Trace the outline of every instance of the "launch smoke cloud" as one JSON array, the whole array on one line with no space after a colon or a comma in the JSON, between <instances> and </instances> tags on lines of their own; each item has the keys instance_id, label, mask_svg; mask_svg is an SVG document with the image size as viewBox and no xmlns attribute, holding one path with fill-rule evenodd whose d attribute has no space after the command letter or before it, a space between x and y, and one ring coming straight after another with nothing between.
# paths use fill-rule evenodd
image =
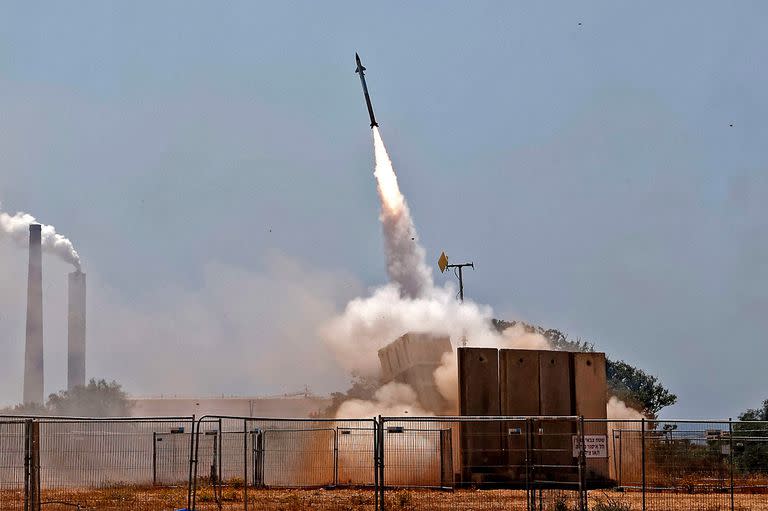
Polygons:
<instances>
[{"instance_id":1,"label":"launch smoke cloud","mask_svg":"<svg viewBox=\"0 0 768 511\"><path fill-rule=\"evenodd\" d=\"M41 224L42 250L47 253L57 256L62 260L73 265L77 269L81 269L80 257L70 240L56 231L53 225ZM23 212L18 212L13 215L0 211L0 235L10 238L20 246L25 247L29 244L29 225L38 223L34 216Z\"/></svg>"}]
</instances>

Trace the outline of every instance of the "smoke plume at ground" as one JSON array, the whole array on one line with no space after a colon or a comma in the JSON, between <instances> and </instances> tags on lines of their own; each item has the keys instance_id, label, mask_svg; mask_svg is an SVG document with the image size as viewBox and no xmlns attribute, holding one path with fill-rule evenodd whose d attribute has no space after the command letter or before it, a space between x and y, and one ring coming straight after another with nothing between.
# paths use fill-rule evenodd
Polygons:
<instances>
[{"instance_id":1,"label":"smoke plume at ground","mask_svg":"<svg viewBox=\"0 0 768 511\"><path fill-rule=\"evenodd\" d=\"M410 415L414 416L433 415L430 411L423 409L413 388L407 384L391 382L384 385L377 390L372 400L351 399L344 402L339 408L336 415L340 418L369 418L377 415L390 416Z\"/></svg>"},{"instance_id":2,"label":"smoke plume at ground","mask_svg":"<svg viewBox=\"0 0 768 511\"><path fill-rule=\"evenodd\" d=\"M42 250L58 257L62 260L72 265L79 270L81 265L79 255L70 240L56 231L53 225L41 224L41 236ZM23 212L18 212L13 215L0 211L0 235L5 235L22 247L28 246L29 240L29 225L38 223L34 216Z\"/></svg>"},{"instance_id":3,"label":"smoke plume at ground","mask_svg":"<svg viewBox=\"0 0 768 511\"><path fill-rule=\"evenodd\" d=\"M607 418L617 420L639 420L644 418L644 415L638 411L630 407L624 402L614 396L611 396L607 404Z\"/></svg>"}]
</instances>

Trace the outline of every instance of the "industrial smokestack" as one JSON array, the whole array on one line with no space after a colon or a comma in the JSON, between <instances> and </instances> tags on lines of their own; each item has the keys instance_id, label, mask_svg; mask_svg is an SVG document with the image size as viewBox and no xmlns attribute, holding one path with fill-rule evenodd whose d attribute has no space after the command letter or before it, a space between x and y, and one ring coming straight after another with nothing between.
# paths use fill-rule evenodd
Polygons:
<instances>
[{"instance_id":1,"label":"industrial smokestack","mask_svg":"<svg viewBox=\"0 0 768 511\"><path fill-rule=\"evenodd\" d=\"M44 400L44 369L43 336L42 271L41 224L29 224L28 302L27 307L25 357L25 366L23 396L24 403L35 403L42 404Z\"/></svg>"},{"instance_id":2,"label":"industrial smokestack","mask_svg":"<svg viewBox=\"0 0 768 511\"><path fill-rule=\"evenodd\" d=\"M86 274L77 270L68 274L68 389L85 385L85 355L86 333Z\"/></svg>"}]
</instances>

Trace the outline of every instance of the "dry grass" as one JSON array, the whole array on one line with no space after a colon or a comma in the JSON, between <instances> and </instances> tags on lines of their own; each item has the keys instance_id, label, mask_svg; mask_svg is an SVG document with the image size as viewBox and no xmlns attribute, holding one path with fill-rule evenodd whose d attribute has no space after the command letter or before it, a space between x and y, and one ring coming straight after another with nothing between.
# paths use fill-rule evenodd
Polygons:
<instances>
[{"instance_id":1,"label":"dry grass","mask_svg":"<svg viewBox=\"0 0 768 511\"><path fill-rule=\"evenodd\" d=\"M187 498L187 487L167 488L135 487L115 487L102 489L45 491L43 511L59 511L88 510L170 511L185 508ZM419 490L395 490L386 492L387 511L453 510L472 511L525 510L525 492L520 490L463 490L451 492ZM253 511L373 511L375 505L373 489L293 489L289 490L249 489L249 509ZM646 508L650 511L725 511L730 509L730 496L726 494L698 494L648 493ZM608 511L632 511L641 509L642 495L636 492L591 491L590 496L590 508ZM243 509L243 488L224 487L219 503L211 487L198 489L197 506L198 511L218 510L231 511ZM768 496L755 494L740 494L735 496L735 506L738 511L768 511ZM0 510L22 510L21 492L0 491ZM545 509L574 510L574 499L560 499L556 493L545 494Z\"/></svg>"}]
</instances>

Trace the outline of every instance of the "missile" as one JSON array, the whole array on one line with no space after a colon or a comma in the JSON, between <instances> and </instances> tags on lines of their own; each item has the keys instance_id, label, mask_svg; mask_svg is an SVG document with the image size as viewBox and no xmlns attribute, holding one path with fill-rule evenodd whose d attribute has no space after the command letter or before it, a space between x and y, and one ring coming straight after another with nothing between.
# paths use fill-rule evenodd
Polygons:
<instances>
[{"instance_id":1,"label":"missile","mask_svg":"<svg viewBox=\"0 0 768 511\"><path fill-rule=\"evenodd\" d=\"M359 74L370 119L370 127L373 128L374 126L378 127L374 114L367 86L365 79L364 72L366 69L361 63L359 55L356 53L355 57L357 67L355 72Z\"/></svg>"}]
</instances>

